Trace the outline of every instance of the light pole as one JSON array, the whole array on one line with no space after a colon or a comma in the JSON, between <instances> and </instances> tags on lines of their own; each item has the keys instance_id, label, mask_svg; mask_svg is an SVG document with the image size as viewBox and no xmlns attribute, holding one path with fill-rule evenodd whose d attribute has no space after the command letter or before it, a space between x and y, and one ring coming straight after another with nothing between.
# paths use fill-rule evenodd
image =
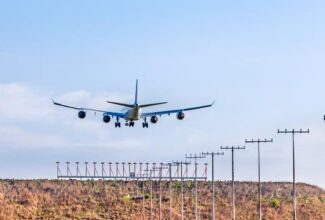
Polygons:
<instances>
[{"instance_id":1,"label":"light pole","mask_svg":"<svg viewBox=\"0 0 325 220\"><path fill-rule=\"evenodd\" d=\"M150 170L148 169L143 170L147 173L147 177L149 173L150 189L150 220L153 220L153 191L152 176L153 171L151 168Z\"/></svg>"},{"instance_id":2,"label":"light pole","mask_svg":"<svg viewBox=\"0 0 325 220\"><path fill-rule=\"evenodd\" d=\"M173 164L178 165L182 166L181 167L181 220L185 219L184 218L184 191L183 193L184 189L184 185L183 187L184 182L183 175L183 165L187 165L191 163L190 162L182 161L176 161L178 162L173 162Z\"/></svg>"},{"instance_id":3,"label":"light pole","mask_svg":"<svg viewBox=\"0 0 325 220\"><path fill-rule=\"evenodd\" d=\"M162 214L161 216L162 213L161 208L162 202L161 187L162 171L163 169L167 169L167 167L163 166L165 164L161 163L159 169L159 220L163 219L162 218Z\"/></svg>"},{"instance_id":4,"label":"light pole","mask_svg":"<svg viewBox=\"0 0 325 220\"><path fill-rule=\"evenodd\" d=\"M245 143L257 143L258 145L258 185L259 201L259 220L262 220L262 216L261 201L261 189L260 172L260 143L268 143L273 142L273 139L268 140L266 139L262 140L258 139L256 140L250 139L252 140L245 140Z\"/></svg>"},{"instance_id":5,"label":"light pole","mask_svg":"<svg viewBox=\"0 0 325 220\"><path fill-rule=\"evenodd\" d=\"M205 158L206 157L200 154L200 155L193 154L195 155L190 154L190 155L185 154L185 159L194 159L195 163L195 173L194 171L195 179L194 177L195 185L195 219L198 220L198 210L197 212L198 208L197 206L198 202L197 187L197 159Z\"/></svg>"},{"instance_id":6,"label":"light pole","mask_svg":"<svg viewBox=\"0 0 325 220\"><path fill-rule=\"evenodd\" d=\"M221 153L217 152L206 152L204 153L203 151L202 155L205 156L209 156L209 155L211 156L212 176L212 214L211 212L212 218L210 219L215 220L215 192L214 175L214 158L215 156L219 156L224 155L224 152Z\"/></svg>"},{"instance_id":7,"label":"light pole","mask_svg":"<svg viewBox=\"0 0 325 220\"><path fill-rule=\"evenodd\" d=\"M220 148L224 150L231 150L232 154L232 220L233 220L237 219L234 217L236 217L235 212L235 191L234 174L234 150L238 150L245 149L245 147L234 147L236 146L228 147L229 146L223 147L221 146Z\"/></svg>"},{"instance_id":8,"label":"light pole","mask_svg":"<svg viewBox=\"0 0 325 220\"><path fill-rule=\"evenodd\" d=\"M169 171L169 192L170 202L169 206L170 204L169 210L170 208L169 212L170 210L169 216L170 214L170 220L172 220L172 167L171 169L172 164L170 163L168 163Z\"/></svg>"},{"instance_id":9,"label":"light pole","mask_svg":"<svg viewBox=\"0 0 325 220\"><path fill-rule=\"evenodd\" d=\"M301 130L303 129L298 130L292 129L294 130L290 130L284 129L286 130L279 130L278 128L278 134L292 134L292 145L293 167L293 190L292 194L293 198L293 219L296 220L296 195L295 178L295 144L294 146L295 142L294 140L295 134L298 134L309 133L309 129L307 130Z\"/></svg>"}]
</instances>

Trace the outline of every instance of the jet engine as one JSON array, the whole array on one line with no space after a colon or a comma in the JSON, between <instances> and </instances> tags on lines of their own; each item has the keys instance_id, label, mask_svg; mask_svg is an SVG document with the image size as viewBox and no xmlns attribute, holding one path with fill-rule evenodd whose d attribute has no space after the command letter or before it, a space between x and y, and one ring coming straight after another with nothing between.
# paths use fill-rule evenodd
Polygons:
<instances>
[{"instance_id":1,"label":"jet engine","mask_svg":"<svg viewBox=\"0 0 325 220\"><path fill-rule=\"evenodd\" d=\"M153 123L154 124L158 122L158 117L156 116L152 116L150 120L152 124Z\"/></svg>"},{"instance_id":2,"label":"jet engine","mask_svg":"<svg viewBox=\"0 0 325 220\"><path fill-rule=\"evenodd\" d=\"M182 112L178 112L177 115L177 119L179 120L183 120L185 116L186 115Z\"/></svg>"},{"instance_id":3,"label":"jet engine","mask_svg":"<svg viewBox=\"0 0 325 220\"><path fill-rule=\"evenodd\" d=\"M109 123L111 119L112 118L108 115L104 115L103 118L103 122L105 123Z\"/></svg>"},{"instance_id":4,"label":"jet engine","mask_svg":"<svg viewBox=\"0 0 325 220\"><path fill-rule=\"evenodd\" d=\"M80 119L84 119L86 116L86 112L82 110L78 112L78 116Z\"/></svg>"}]
</instances>

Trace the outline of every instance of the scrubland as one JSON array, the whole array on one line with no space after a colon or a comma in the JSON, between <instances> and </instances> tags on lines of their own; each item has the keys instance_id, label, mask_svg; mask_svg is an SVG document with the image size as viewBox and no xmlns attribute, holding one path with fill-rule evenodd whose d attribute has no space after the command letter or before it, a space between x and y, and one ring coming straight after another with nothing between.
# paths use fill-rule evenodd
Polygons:
<instances>
[{"instance_id":1,"label":"scrubland","mask_svg":"<svg viewBox=\"0 0 325 220\"><path fill-rule=\"evenodd\" d=\"M95 181L89 180L85 181L71 180L0 180L0 219L122 219L149 219L150 213L150 201L152 196L153 202L154 219L158 219L159 213L158 205L159 181L153 181L153 195L150 194L150 182L122 181ZM262 184L262 201L263 219L292 219L291 215L292 211L291 183L268 182ZM297 183L297 214L299 220L311 219L316 220L325 220L325 191L318 187L301 183ZM236 218L245 220L258 219L257 182L236 182ZM216 182L216 219L225 220L231 219L231 182ZM211 182L198 182L199 219L211 219ZM184 195L184 219L194 219L194 182L185 182ZM162 181L162 219L169 219L169 181ZM173 182L173 207L172 211L173 219L180 219L180 182Z\"/></svg>"}]
</instances>

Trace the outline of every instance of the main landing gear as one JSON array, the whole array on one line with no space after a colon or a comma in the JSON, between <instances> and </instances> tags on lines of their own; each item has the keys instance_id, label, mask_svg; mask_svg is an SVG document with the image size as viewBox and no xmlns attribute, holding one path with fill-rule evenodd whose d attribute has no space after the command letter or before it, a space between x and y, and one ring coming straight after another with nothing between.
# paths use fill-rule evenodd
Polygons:
<instances>
[{"instance_id":1,"label":"main landing gear","mask_svg":"<svg viewBox=\"0 0 325 220\"><path fill-rule=\"evenodd\" d=\"M119 122L119 118L117 116L117 121L115 123L115 128L119 127L120 128L121 127L121 123Z\"/></svg>"},{"instance_id":2,"label":"main landing gear","mask_svg":"<svg viewBox=\"0 0 325 220\"><path fill-rule=\"evenodd\" d=\"M146 120L146 118L144 118L144 122L142 124L143 128L148 128L148 124Z\"/></svg>"},{"instance_id":3,"label":"main landing gear","mask_svg":"<svg viewBox=\"0 0 325 220\"><path fill-rule=\"evenodd\" d=\"M134 127L134 124L136 124L132 121L128 122L130 123L126 122L125 125L125 126Z\"/></svg>"}]
</instances>

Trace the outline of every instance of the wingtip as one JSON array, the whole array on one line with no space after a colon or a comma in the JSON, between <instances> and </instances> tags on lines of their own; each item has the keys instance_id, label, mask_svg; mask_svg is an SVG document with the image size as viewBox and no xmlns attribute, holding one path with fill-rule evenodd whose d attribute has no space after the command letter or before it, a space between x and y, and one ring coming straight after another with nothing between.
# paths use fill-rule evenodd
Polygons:
<instances>
[{"instance_id":1,"label":"wingtip","mask_svg":"<svg viewBox=\"0 0 325 220\"><path fill-rule=\"evenodd\" d=\"M53 104L55 105L59 105L59 103L57 103L52 97L51 99Z\"/></svg>"},{"instance_id":2,"label":"wingtip","mask_svg":"<svg viewBox=\"0 0 325 220\"><path fill-rule=\"evenodd\" d=\"M215 103L215 102L214 100L211 104L212 107Z\"/></svg>"}]
</instances>

